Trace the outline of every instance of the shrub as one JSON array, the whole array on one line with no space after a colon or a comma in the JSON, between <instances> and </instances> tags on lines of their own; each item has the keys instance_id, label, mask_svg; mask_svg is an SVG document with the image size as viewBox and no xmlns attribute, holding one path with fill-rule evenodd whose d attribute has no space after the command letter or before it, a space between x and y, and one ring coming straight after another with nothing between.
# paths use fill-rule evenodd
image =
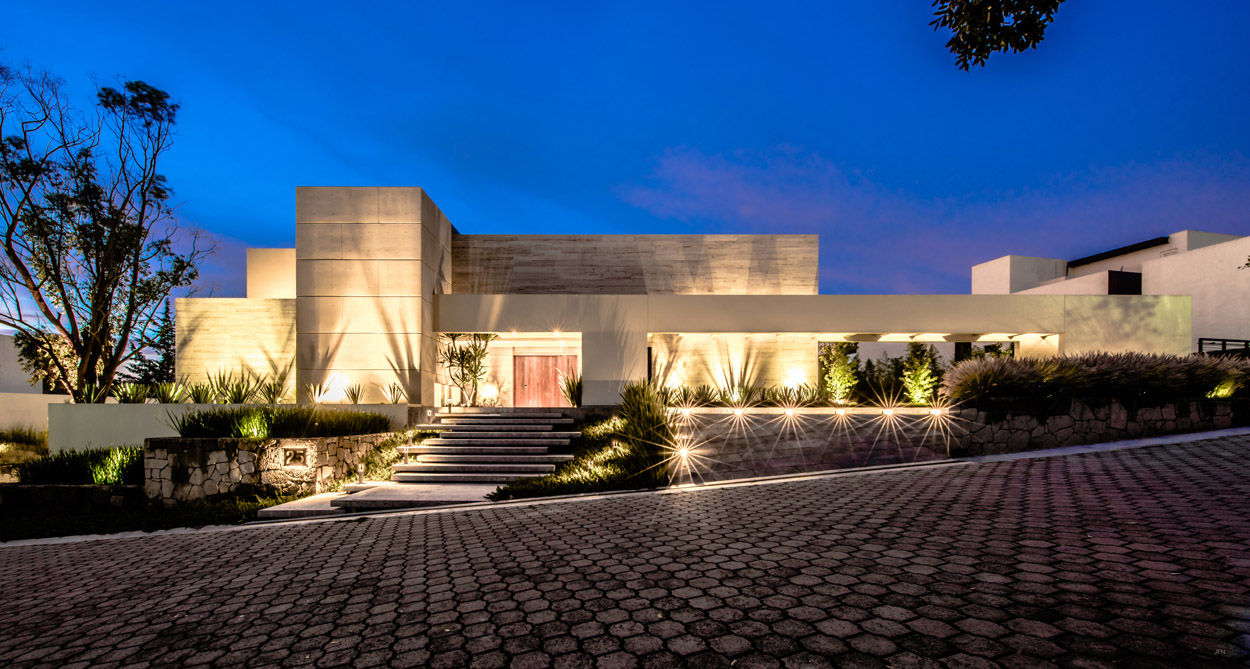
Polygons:
<instances>
[{"instance_id":1,"label":"shrub","mask_svg":"<svg viewBox=\"0 0 1250 669\"><path fill-rule=\"evenodd\" d=\"M664 485L667 481L666 460L675 443L674 430L663 393L655 385L645 382L633 382L623 388L620 415L625 424L619 436L630 449L636 461L631 470L642 474L639 481L645 485Z\"/></svg>"},{"instance_id":2,"label":"shrub","mask_svg":"<svg viewBox=\"0 0 1250 669\"><path fill-rule=\"evenodd\" d=\"M235 407L197 411L178 416L170 415L171 426L183 437L288 438L338 436L381 433L390 431L390 421L386 415L370 412L325 410L315 407L280 406L276 407Z\"/></svg>"},{"instance_id":3,"label":"shrub","mask_svg":"<svg viewBox=\"0 0 1250 669\"><path fill-rule=\"evenodd\" d=\"M126 446L127 447L89 449L78 451L65 451L7 466L20 482L26 484L119 484L142 485L144 477L142 447Z\"/></svg>"},{"instance_id":4,"label":"shrub","mask_svg":"<svg viewBox=\"0 0 1250 669\"><path fill-rule=\"evenodd\" d=\"M583 384L581 374L570 373L562 375L560 381L561 391L565 399L571 407L580 407L582 402L582 394Z\"/></svg>"},{"instance_id":5,"label":"shrub","mask_svg":"<svg viewBox=\"0 0 1250 669\"><path fill-rule=\"evenodd\" d=\"M821 344L820 357L822 391L829 398L836 402L842 403L850 400L858 380L859 362L857 357L852 357L858 350L858 344L846 342Z\"/></svg>"},{"instance_id":6,"label":"shrub","mask_svg":"<svg viewBox=\"0 0 1250 669\"><path fill-rule=\"evenodd\" d=\"M522 479L502 486L486 496L494 501L555 495L642 488L650 483L639 480L637 467L639 459L631 447L617 438L625 429L625 421L618 416L610 419L582 426L573 459L558 466L555 472L545 476ZM650 471L643 477L650 480Z\"/></svg>"},{"instance_id":7,"label":"shrub","mask_svg":"<svg viewBox=\"0 0 1250 669\"><path fill-rule=\"evenodd\" d=\"M48 434L46 430L40 430L30 427L17 426L4 429L0 429L0 444L20 447L27 450L42 451L46 452L48 445Z\"/></svg>"},{"instance_id":8,"label":"shrub","mask_svg":"<svg viewBox=\"0 0 1250 669\"><path fill-rule=\"evenodd\" d=\"M1071 397L1139 402L1144 400L1167 401L1211 397L1232 397L1245 392L1246 380L1250 378L1250 361L1206 356L1177 356L1131 353L1093 353L1076 356L1062 356L1050 358L991 358L964 360L947 373L942 393L954 401L981 398L1058 398Z\"/></svg>"},{"instance_id":9,"label":"shrub","mask_svg":"<svg viewBox=\"0 0 1250 669\"><path fill-rule=\"evenodd\" d=\"M908 401L915 405L924 405L932 403L941 377L940 360L934 346L914 343L909 345L907 357L903 365L902 382Z\"/></svg>"}]
</instances>

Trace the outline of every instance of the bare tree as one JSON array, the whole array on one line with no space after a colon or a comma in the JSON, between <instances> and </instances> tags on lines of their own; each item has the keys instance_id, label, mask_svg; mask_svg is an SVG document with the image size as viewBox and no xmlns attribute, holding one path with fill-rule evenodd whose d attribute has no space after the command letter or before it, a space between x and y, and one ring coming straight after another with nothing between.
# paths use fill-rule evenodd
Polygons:
<instances>
[{"instance_id":1,"label":"bare tree","mask_svg":"<svg viewBox=\"0 0 1250 669\"><path fill-rule=\"evenodd\" d=\"M67 99L62 82L46 73L0 66L0 226L4 227L0 260L0 325L15 329L25 363L40 377L70 393L76 401L97 401L123 365L153 344L159 334L161 310L173 289L189 285L198 277L198 264L208 252L195 230L179 225L169 204L171 193L157 165L170 146L177 107L166 93L141 81L127 81L119 89L100 86L92 113L78 113Z\"/></svg>"}]
</instances>

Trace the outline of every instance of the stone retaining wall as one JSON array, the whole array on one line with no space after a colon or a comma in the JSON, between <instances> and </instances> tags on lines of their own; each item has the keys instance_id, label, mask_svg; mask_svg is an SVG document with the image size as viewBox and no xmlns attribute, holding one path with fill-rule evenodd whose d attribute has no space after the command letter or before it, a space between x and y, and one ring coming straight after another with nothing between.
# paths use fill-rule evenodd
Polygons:
<instances>
[{"instance_id":1,"label":"stone retaining wall","mask_svg":"<svg viewBox=\"0 0 1250 669\"><path fill-rule=\"evenodd\" d=\"M176 501L202 500L230 494L288 494L320 492L329 483L354 473L364 454L389 437L389 433L336 437L251 440L232 438L153 438L145 440L144 455L145 480L144 491L148 497Z\"/></svg>"},{"instance_id":2,"label":"stone retaining wall","mask_svg":"<svg viewBox=\"0 0 1250 669\"><path fill-rule=\"evenodd\" d=\"M1155 406L1129 407L1118 402L1096 403L1073 399L1050 405L1034 401L1004 400L983 402L955 412L964 428L953 451L954 455L969 456L1017 452L1115 441L1135 438L1221 429L1245 422L1247 401L1208 399L1165 403Z\"/></svg>"}]
</instances>

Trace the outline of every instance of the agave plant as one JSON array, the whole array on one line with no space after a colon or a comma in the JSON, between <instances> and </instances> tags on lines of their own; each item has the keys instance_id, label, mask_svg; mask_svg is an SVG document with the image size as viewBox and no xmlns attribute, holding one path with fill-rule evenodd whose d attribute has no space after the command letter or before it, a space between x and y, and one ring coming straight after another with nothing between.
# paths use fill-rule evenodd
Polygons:
<instances>
[{"instance_id":1,"label":"agave plant","mask_svg":"<svg viewBox=\"0 0 1250 669\"><path fill-rule=\"evenodd\" d=\"M329 390L328 386L322 383L311 383L304 385L305 392L310 401L315 404L319 404L323 402L328 394Z\"/></svg>"},{"instance_id":2,"label":"agave plant","mask_svg":"<svg viewBox=\"0 0 1250 669\"><path fill-rule=\"evenodd\" d=\"M392 383L381 388L382 393L386 402L390 404L398 404L407 398L407 394L403 386L398 383Z\"/></svg>"},{"instance_id":3,"label":"agave plant","mask_svg":"<svg viewBox=\"0 0 1250 669\"><path fill-rule=\"evenodd\" d=\"M128 382L115 384L112 387L112 393L119 403L124 404L141 404L145 402L148 397L149 389L146 384Z\"/></svg>"},{"instance_id":4,"label":"agave plant","mask_svg":"<svg viewBox=\"0 0 1250 669\"><path fill-rule=\"evenodd\" d=\"M254 375L246 371L236 374L232 372L220 372L215 375L210 375L209 384L213 387L217 402L229 404L245 404L251 402L255 397L261 383Z\"/></svg>"},{"instance_id":5,"label":"agave plant","mask_svg":"<svg viewBox=\"0 0 1250 669\"><path fill-rule=\"evenodd\" d=\"M773 386L762 391L760 400L762 404L787 408L797 408L811 406L819 403L821 398L819 389L809 384L804 384L800 386Z\"/></svg>"},{"instance_id":6,"label":"agave plant","mask_svg":"<svg viewBox=\"0 0 1250 669\"><path fill-rule=\"evenodd\" d=\"M363 395L363 387L359 384L352 384L344 387L344 397L352 404L359 404Z\"/></svg>"},{"instance_id":7,"label":"agave plant","mask_svg":"<svg viewBox=\"0 0 1250 669\"><path fill-rule=\"evenodd\" d=\"M95 404L104 403L108 395L108 387L95 384L86 383L81 388L81 392L85 403Z\"/></svg>"},{"instance_id":8,"label":"agave plant","mask_svg":"<svg viewBox=\"0 0 1250 669\"><path fill-rule=\"evenodd\" d=\"M175 381L169 381L155 384L151 386L151 395L159 404L172 404L181 403L186 397L187 392L184 385Z\"/></svg>"},{"instance_id":9,"label":"agave plant","mask_svg":"<svg viewBox=\"0 0 1250 669\"><path fill-rule=\"evenodd\" d=\"M749 385L739 385L719 389L717 400L722 405L734 408L746 408L757 404L760 398L761 391L757 386Z\"/></svg>"},{"instance_id":10,"label":"agave plant","mask_svg":"<svg viewBox=\"0 0 1250 669\"><path fill-rule=\"evenodd\" d=\"M287 385L285 380L279 380L275 379L262 383L257 390L257 394L262 401L267 404L279 404L285 396L287 391Z\"/></svg>"},{"instance_id":11,"label":"agave plant","mask_svg":"<svg viewBox=\"0 0 1250 669\"><path fill-rule=\"evenodd\" d=\"M207 383L198 383L186 387L186 393L192 403L197 404L211 404L216 403L216 391L213 386Z\"/></svg>"}]
</instances>

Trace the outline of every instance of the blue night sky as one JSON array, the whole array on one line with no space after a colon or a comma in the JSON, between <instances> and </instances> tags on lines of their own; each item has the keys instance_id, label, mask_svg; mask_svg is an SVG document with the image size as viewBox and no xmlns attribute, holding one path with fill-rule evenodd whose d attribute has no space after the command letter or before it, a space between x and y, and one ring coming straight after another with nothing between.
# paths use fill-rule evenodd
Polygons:
<instances>
[{"instance_id":1,"label":"blue night sky","mask_svg":"<svg viewBox=\"0 0 1250 669\"><path fill-rule=\"evenodd\" d=\"M120 77L142 79L170 91L182 107L176 144L164 167L180 203L179 216L217 236L218 253L204 279L216 296L242 295L243 247L293 245L295 185L423 186L464 233L577 233L795 232L821 234L821 292L967 292L969 265L1009 253L1070 259L1186 228L1250 235L1250 8L1245 1L1073 0L1064 5L1038 51L992 57L987 68L961 72L943 46L948 35L932 32L928 1L862 2L657 4L553 3L539 10L524 3L49 2L12 4L0 29L0 59L52 70L88 101L93 74L108 84Z\"/></svg>"}]
</instances>

